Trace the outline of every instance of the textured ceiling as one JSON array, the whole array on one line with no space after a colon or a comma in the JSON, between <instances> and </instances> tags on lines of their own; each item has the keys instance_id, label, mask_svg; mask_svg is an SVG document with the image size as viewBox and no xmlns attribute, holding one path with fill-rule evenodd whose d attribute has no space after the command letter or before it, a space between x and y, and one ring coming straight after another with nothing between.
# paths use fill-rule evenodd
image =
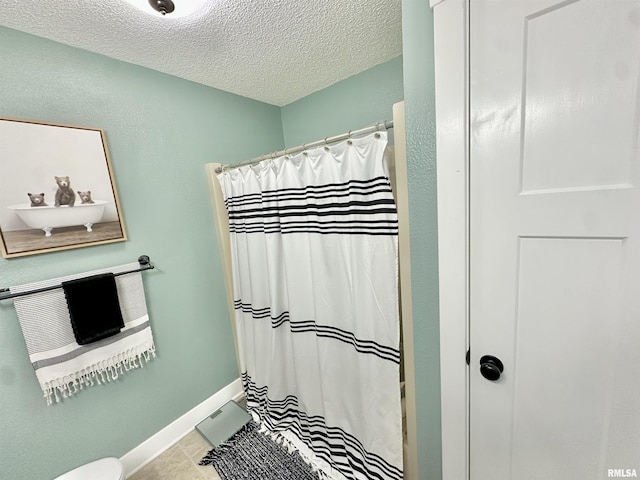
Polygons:
<instances>
[{"instance_id":1,"label":"textured ceiling","mask_svg":"<svg viewBox=\"0 0 640 480\"><path fill-rule=\"evenodd\" d=\"M204 6L192 15L184 18L158 17L144 13L123 0L0 0L0 25L26 32L271 104L282 106L401 54L401 0L206 0Z\"/></svg>"}]
</instances>

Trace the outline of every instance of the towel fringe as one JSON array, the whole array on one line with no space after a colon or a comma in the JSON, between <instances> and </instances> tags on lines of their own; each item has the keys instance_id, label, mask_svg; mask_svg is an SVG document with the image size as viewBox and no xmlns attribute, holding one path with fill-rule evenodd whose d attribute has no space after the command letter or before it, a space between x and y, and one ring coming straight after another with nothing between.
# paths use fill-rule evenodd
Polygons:
<instances>
[{"instance_id":1,"label":"towel fringe","mask_svg":"<svg viewBox=\"0 0 640 480\"><path fill-rule=\"evenodd\" d=\"M93 386L95 382L99 385L115 381L126 372L135 368L141 368L156 356L154 344L139 346L121 353L109 359L94 364L71 375L49 381L44 383L43 393L48 405L51 405L71 396L86 386Z\"/></svg>"}]
</instances>

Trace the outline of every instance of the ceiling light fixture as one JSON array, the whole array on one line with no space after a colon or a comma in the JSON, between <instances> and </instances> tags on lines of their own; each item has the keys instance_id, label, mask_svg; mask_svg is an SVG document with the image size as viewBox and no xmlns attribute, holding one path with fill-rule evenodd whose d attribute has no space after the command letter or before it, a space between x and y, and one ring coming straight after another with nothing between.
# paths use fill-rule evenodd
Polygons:
<instances>
[{"instance_id":1,"label":"ceiling light fixture","mask_svg":"<svg viewBox=\"0 0 640 480\"><path fill-rule=\"evenodd\" d=\"M170 0L148 0L148 2L154 10L160 12L163 16L168 13L172 13L175 9L175 4Z\"/></svg>"},{"instance_id":2,"label":"ceiling light fixture","mask_svg":"<svg viewBox=\"0 0 640 480\"><path fill-rule=\"evenodd\" d=\"M129 0L127 1L140 10L157 17L175 18L184 17L192 14L202 7L206 2L208 0Z\"/></svg>"}]
</instances>

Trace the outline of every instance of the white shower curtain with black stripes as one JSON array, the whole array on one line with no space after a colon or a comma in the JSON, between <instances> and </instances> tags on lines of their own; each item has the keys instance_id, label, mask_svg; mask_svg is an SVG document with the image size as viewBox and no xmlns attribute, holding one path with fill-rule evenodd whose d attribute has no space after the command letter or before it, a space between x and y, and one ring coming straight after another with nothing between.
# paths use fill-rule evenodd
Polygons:
<instances>
[{"instance_id":1,"label":"white shower curtain with black stripes","mask_svg":"<svg viewBox=\"0 0 640 480\"><path fill-rule=\"evenodd\" d=\"M397 257L397 214L383 158L387 140L386 131L342 143L227 171L219 175L230 221L236 322L243 384L246 392L248 408L257 422L278 441L295 450L326 479L402 479L402 425L399 380L400 365Z\"/></svg>"}]
</instances>

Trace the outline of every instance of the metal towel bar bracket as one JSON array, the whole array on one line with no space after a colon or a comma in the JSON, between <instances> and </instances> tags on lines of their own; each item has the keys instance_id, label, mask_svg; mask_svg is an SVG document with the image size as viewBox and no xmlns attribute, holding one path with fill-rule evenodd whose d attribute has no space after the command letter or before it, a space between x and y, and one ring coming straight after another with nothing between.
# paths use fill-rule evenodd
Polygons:
<instances>
[{"instance_id":1,"label":"metal towel bar bracket","mask_svg":"<svg viewBox=\"0 0 640 480\"><path fill-rule=\"evenodd\" d=\"M10 293L10 288L0 288L0 301L27 295L48 291L60 288L62 288L62 285L54 285L23 292ZM138 272L155 268L147 255L141 255L138 259L140 267L136 269L115 273L114 276L118 276Z\"/></svg>"}]
</instances>

